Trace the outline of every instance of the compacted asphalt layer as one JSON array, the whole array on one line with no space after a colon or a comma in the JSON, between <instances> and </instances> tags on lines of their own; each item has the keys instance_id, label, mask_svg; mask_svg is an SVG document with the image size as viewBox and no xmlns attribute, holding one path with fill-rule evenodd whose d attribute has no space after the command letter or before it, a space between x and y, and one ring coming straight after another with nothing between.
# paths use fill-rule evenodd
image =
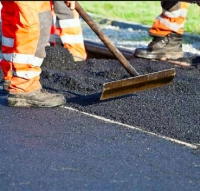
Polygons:
<instances>
[{"instance_id":1,"label":"compacted asphalt layer","mask_svg":"<svg viewBox=\"0 0 200 191\"><path fill-rule=\"evenodd\" d=\"M125 191L130 190L147 191L199 191L200 187L200 154L199 150L178 144L167 140L116 124L104 121L67 108L52 108L48 109L34 108L29 109L25 108L11 108L6 106L5 96L1 96L0 101L0 110L1 114L0 127L0 187L2 191L22 191L26 190L31 191L58 191L75 190L86 191L90 190L94 191L113 190Z\"/></svg>"},{"instance_id":2,"label":"compacted asphalt layer","mask_svg":"<svg viewBox=\"0 0 200 191\"><path fill-rule=\"evenodd\" d=\"M73 63L70 53L61 47L46 47L47 56L42 67L41 82L44 88L52 92L63 93L68 101L65 107L53 108L11 108L6 105L6 95L0 93L0 108L1 112L0 127L0 190L97 190L103 190L174 191L200 191L200 152L199 148L200 140L199 124L200 102L200 80L198 67L177 67L165 61L154 61L134 58L129 61L141 75L175 67L176 75L173 84L159 88L104 101L99 100L103 83L128 78L129 75L117 60L92 59L82 62ZM166 137L176 140L170 142ZM182 140L182 144L177 143ZM96 118L92 115L100 117Z\"/></svg>"}]
</instances>

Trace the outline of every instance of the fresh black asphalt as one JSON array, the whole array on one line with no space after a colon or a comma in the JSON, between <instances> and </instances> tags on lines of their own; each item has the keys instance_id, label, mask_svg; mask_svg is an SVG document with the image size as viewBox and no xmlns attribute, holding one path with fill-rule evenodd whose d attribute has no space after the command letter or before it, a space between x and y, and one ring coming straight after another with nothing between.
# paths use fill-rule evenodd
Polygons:
<instances>
[{"instance_id":1,"label":"fresh black asphalt","mask_svg":"<svg viewBox=\"0 0 200 191\"><path fill-rule=\"evenodd\" d=\"M106 82L130 77L117 60L100 60L92 59L85 62L81 62L71 65L65 60L70 58L65 49L48 47L47 52L47 57L44 62L41 80L43 87L50 91L63 93L67 100L66 106L74 108L80 112L61 107L57 108L11 108L6 105L6 95L0 95L0 173L0 190L18 191L31 190L63 191L68 190L89 190L100 191L104 190L171 191L200 191L200 152L198 147L195 149L169 141L163 138L119 125L107 122L80 113L85 112L137 127L141 129L189 143L198 145L200 140L199 126L200 86L199 70L194 67L188 68L176 67L176 77L172 85L115 99L100 101L99 96L102 88L102 84ZM165 61L152 61L140 59L134 59L129 62L141 73L147 73L175 67Z\"/></svg>"},{"instance_id":2,"label":"fresh black asphalt","mask_svg":"<svg viewBox=\"0 0 200 191\"><path fill-rule=\"evenodd\" d=\"M75 63L66 61L70 58L68 51L62 48L47 47L47 57L43 65L42 83L45 88L64 93L67 99L67 105L76 108L80 110L131 125L138 126L143 129L152 132L191 143L200 144L200 133L199 129L200 125L199 117L200 111L200 71L195 67L177 67L166 61L154 61L134 58L130 60L130 62L140 74L147 74L172 68L176 68L176 74L173 83L170 85L146 91L140 92L114 99L102 101L99 100L103 84L105 83L127 78L131 77L117 60L95 59L90 59L85 62L79 62Z\"/></svg>"}]
</instances>

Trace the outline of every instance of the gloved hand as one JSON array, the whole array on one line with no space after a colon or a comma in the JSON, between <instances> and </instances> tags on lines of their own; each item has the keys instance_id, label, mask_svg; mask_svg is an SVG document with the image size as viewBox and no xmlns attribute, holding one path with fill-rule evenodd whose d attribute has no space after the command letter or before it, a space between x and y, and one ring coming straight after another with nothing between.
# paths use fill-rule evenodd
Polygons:
<instances>
[{"instance_id":1,"label":"gloved hand","mask_svg":"<svg viewBox=\"0 0 200 191\"><path fill-rule=\"evenodd\" d=\"M73 9L71 10L75 9L75 1L65 1L66 5L69 7L71 8L69 9Z\"/></svg>"}]
</instances>

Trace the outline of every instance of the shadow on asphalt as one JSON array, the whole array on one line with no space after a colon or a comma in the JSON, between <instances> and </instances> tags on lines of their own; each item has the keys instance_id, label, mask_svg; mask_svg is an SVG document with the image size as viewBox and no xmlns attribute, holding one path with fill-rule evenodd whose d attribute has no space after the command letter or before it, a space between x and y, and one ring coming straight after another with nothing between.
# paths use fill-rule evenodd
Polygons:
<instances>
[{"instance_id":1,"label":"shadow on asphalt","mask_svg":"<svg viewBox=\"0 0 200 191\"><path fill-rule=\"evenodd\" d=\"M77 105L85 106L97 104L105 102L108 102L112 100L117 100L123 98L133 96L131 95L127 95L115 98L111 98L106 100L100 100L101 94L102 93L97 93L86 95L82 95L69 91L67 92L74 95L77 97L72 97L67 99L67 102L70 103L79 104Z\"/></svg>"},{"instance_id":2,"label":"shadow on asphalt","mask_svg":"<svg viewBox=\"0 0 200 191\"><path fill-rule=\"evenodd\" d=\"M135 95L136 97L136 94L134 94L126 95L114 98L112 98L105 100L100 100L100 99L102 92L101 92L90 94L85 95L81 94L71 91L63 91L61 92L60 90L58 91L57 89L48 87L46 86L42 86L47 90L52 91L54 92L63 93L65 96L68 104L69 103L74 104L82 106L87 106L97 104L114 100L117 100L123 98L129 97ZM66 95L67 94L69 95Z\"/></svg>"},{"instance_id":3,"label":"shadow on asphalt","mask_svg":"<svg viewBox=\"0 0 200 191\"><path fill-rule=\"evenodd\" d=\"M68 104L69 103L74 104L82 106L88 106L101 103L108 102L113 100L117 100L123 98L134 96L136 96L136 94L131 94L118 97L114 98L112 98L104 100L100 100L100 99L102 92L95 93L86 95L84 95L71 91L64 91L63 94L65 94L66 99ZM57 92L57 90L53 88L45 87L44 88L51 91ZM70 96L66 96L66 94L69 94ZM74 97L70 97L72 96Z\"/></svg>"}]
</instances>

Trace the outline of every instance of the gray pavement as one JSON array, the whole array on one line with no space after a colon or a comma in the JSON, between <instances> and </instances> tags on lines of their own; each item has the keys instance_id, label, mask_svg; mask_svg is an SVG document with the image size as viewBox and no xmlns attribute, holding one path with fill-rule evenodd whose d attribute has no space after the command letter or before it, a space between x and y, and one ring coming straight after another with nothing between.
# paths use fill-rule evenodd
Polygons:
<instances>
[{"instance_id":1,"label":"gray pavement","mask_svg":"<svg viewBox=\"0 0 200 191\"><path fill-rule=\"evenodd\" d=\"M115 124L103 121L66 108L43 109L37 108L11 108L6 106L5 96L0 96L0 138L1 142L0 147L0 191L48 191L89 190L96 191L111 190L158 191L200 191L200 152L191 148L174 143L161 138Z\"/></svg>"}]
</instances>

